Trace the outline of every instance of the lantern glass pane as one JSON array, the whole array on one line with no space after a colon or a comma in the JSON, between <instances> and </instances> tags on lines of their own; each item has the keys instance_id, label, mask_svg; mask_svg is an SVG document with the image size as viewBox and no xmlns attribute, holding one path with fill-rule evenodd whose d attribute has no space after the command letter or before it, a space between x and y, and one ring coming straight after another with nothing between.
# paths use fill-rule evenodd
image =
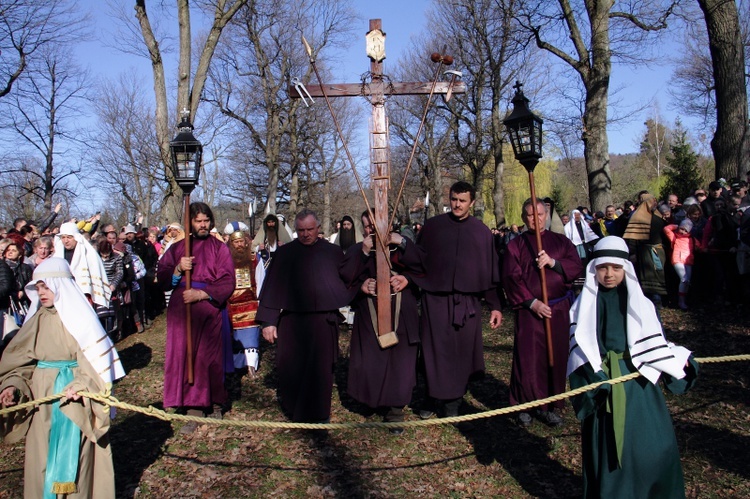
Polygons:
<instances>
[{"instance_id":1,"label":"lantern glass pane","mask_svg":"<svg viewBox=\"0 0 750 499\"><path fill-rule=\"evenodd\" d=\"M542 141L542 125L540 121L534 121L534 153L541 157L542 153L541 151Z\"/></svg>"},{"instance_id":2,"label":"lantern glass pane","mask_svg":"<svg viewBox=\"0 0 750 499\"><path fill-rule=\"evenodd\" d=\"M532 143L531 129L527 126L520 126L518 132L518 141L521 154L525 154L532 151L533 144Z\"/></svg>"}]
</instances>

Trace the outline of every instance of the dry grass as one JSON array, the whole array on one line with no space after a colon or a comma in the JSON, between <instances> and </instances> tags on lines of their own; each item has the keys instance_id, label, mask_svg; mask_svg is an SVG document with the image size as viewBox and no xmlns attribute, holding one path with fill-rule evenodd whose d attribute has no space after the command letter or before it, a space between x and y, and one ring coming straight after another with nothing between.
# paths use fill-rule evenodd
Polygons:
<instances>
[{"instance_id":1,"label":"dry grass","mask_svg":"<svg viewBox=\"0 0 750 499\"><path fill-rule=\"evenodd\" d=\"M579 497L582 491L578 424L568 409L564 428L551 429L536 423L528 429L518 428L508 416L481 420L469 428L449 425L410 430L398 437L381 430L353 430L321 432L290 430L244 430L203 426L190 436L179 435L171 425L139 414L119 412L111 432L118 497L404 497ZM750 464L745 456L750 445L750 416L749 405L750 362L704 366L697 388L683 397L668 396L682 455L688 497L750 497ZM743 311L726 309L686 313L667 309L663 313L669 339L693 349L697 357L750 353L750 333ZM118 347L129 375L117 385L116 394L122 400L142 405L160 406L164 352L164 322L161 318L153 330L121 340ZM500 331L485 333L486 376L471 383L462 414L506 406L512 344L512 313L508 313ZM272 348L265 349L259 378L233 385L234 400L228 417L235 419L283 420L276 403ZM347 357L342 356L338 364L332 418L334 422L380 420L345 394ZM4 445L0 463L0 498L22 496L23 445ZM348 332L341 332L341 352L348 350ZM417 404L423 395L419 386L414 394ZM417 418L407 411L409 420Z\"/></svg>"}]
</instances>

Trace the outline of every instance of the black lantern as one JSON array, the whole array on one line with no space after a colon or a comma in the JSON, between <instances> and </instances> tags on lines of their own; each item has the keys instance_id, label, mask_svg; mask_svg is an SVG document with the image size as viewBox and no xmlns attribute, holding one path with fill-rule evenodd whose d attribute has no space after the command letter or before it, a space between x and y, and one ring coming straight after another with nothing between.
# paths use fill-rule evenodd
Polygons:
<instances>
[{"instance_id":1,"label":"black lantern","mask_svg":"<svg viewBox=\"0 0 750 499\"><path fill-rule=\"evenodd\" d=\"M533 171L542 155L542 126L543 120L532 112L529 108L529 99L523 94L520 81L515 83L516 92L512 101L514 107L512 112L504 121L507 130L514 150L515 157L529 172Z\"/></svg>"},{"instance_id":2,"label":"black lantern","mask_svg":"<svg viewBox=\"0 0 750 499\"><path fill-rule=\"evenodd\" d=\"M189 111L184 110L181 114L182 118L178 128L178 132L176 136L170 143L170 148L172 159L173 174L176 182L184 192L189 194L197 185L200 173L202 154L202 145L194 136L192 132L194 128L189 119Z\"/></svg>"}]
</instances>

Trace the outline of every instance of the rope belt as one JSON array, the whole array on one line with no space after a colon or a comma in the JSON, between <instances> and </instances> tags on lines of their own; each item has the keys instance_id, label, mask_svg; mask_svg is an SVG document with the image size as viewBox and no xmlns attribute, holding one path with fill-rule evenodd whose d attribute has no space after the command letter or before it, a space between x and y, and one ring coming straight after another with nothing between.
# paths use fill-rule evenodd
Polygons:
<instances>
[{"instance_id":1,"label":"rope belt","mask_svg":"<svg viewBox=\"0 0 750 499\"><path fill-rule=\"evenodd\" d=\"M45 477L44 494L44 499L55 499L58 494L69 494L77 492L76 483L81 435L80 429L60 410L60 400L53 402L52 410L48 452ZM54 393L60 393L73 379L72 368L78 367L78 363L74 360L66 361L38 361L37 369L55 369L59 370L54 382Z\"/></svg>"}]
</instances>

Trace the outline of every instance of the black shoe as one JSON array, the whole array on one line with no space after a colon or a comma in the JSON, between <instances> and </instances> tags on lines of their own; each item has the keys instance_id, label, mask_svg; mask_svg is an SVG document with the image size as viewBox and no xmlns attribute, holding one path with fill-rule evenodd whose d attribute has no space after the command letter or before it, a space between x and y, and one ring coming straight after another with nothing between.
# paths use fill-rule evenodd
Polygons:
<instances>
[{"instance_id":1,"label":"black shoe","mask_svg":"<svg viewBox=\"0 0 750 499\"><path fill-rule=\"evenodd\" d=\"M562 417L556 413L552 411L537 411L536 415L538 419L546 424L551 427L559 427L563 425L564 421Z\"/></svg>"},{"instance_id":2,"label":"black shoe","mask_svg":"<svg viewBox=\"0 0 750 499\"><path fill-rule=\"evenodd\" d=\"M523 413L519 413L517 417L517 421L520 426L525 428L530 426L532 424L533 420L530 414L525 412L521 412Z\"/></svg>"},{"instance_id":3,"label":"black shoe","mask_svg":"<svg viewBox=\"0 0 750 499\"><path fill-rule=\"evenodd\" d=\"M404 430L403 428L390 428L389 431L390 434L398 436L399 435L403 434Z\"/></svg>"},{"instance_id":4,"label":"black shoe","mask_svg":"<svg viewBox=\"0 0 750 499\"><path fill-rule=\"evenodd\" d=\"M437 414L433 411L428 409L422 409L418 412L418 416L423 420L426 420L431 418L435 416Z\"/></svg>"},{"instance_id":5,"label":"black shoe","mask_svg":"<svg viewBox=\"0 0 750 499\"><path fill-rule=\"evenodd\" d=\"M456 399L444 401L443 406L443 417L457 417L459 414L459 410L460 406L463 401L463 398Z\"/></svg>"}]
</instances>

